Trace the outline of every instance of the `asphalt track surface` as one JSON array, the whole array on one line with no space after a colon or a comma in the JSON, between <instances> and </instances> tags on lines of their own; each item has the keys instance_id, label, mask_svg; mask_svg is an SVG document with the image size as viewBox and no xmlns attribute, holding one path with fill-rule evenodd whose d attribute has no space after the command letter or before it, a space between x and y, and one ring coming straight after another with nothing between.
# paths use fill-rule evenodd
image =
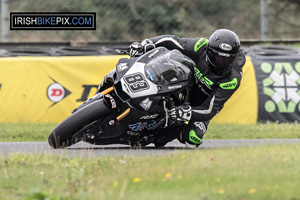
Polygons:
<instances>
[{"instance_id":1,"label":"asphalt track surface","mask_svg":"<svg viewBox=\"0 0 300 200\"><path fill-rule=\"evenodd\" d=\"M47 142L0 142L0 156L8 155L14 153L39 153L54 154L70 156L87 157L107 156L116 155L146 156L147 155L161 155L173 153L177 151L187 151L192 150L185 147L185 145L176 140L174 140L166 145L164 148L155 149L154 145L149 145L145 147L134 149L127 145L92 145L82 142L80 142L72 146L65 149L55 149L51 148ZM194 150L199 150L221 148L233 148L247 146L259 146L280 144L284 144L288 145L293 144L300 144L300 139L244 139L246 140L240 139L236 140L204 140L203 144Z\"/></svg>"}]
</instances>

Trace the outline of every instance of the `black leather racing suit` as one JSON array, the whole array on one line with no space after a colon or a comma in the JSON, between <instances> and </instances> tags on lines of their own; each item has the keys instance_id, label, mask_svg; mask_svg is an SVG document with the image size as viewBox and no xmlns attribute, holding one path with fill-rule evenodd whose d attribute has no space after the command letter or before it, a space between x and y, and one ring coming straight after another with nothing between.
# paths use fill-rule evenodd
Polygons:
<instances>
[{"instance_id":1,"label":"black leather racing suit","mask_svg":"<svg viewBox=\"0 0 300 200\"><path fill-rule=\"evenodd\" d=\"M206 61L206 48L209 40L205 38L182 38L172 35L164 35L162 36L158 36L150 39L155 45L156 47L163 46L170 50L177 49L187 56L194 60L196 66L194 69L194 75L196 83L191 92L190 100L190 104L192 108L192 114L191 119L188 125L184 124L182 129L175 128L169 132L174 136L175 135L182 143L199 143L199 141L194 142L195 138L191 136L196 134L199 138L195 140L200 140L200 145L210 120L222 109L225 103L239 87L243 73L242 72L242 68L245 63L245 54L240 50L231 71L226 75L219 76L212 72Z\"/></svg>"}]
</instances>

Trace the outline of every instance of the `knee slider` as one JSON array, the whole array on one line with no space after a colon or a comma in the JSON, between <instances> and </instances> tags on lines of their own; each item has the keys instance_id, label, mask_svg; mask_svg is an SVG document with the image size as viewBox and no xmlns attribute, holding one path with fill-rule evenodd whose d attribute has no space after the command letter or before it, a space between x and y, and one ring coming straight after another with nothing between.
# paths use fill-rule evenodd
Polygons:
<instances>
[{"instance_id":1,"label":"knee slider","mask_svg":"<svg viewBox=\"0 0 300 200\"><path fill-rule=\"evenodd\" d=\"M194 122L192 126L188 126L191 128L189 128L185 131L182 132L181 138L181 142L186 144L186 146L190 148L194 148L200 145L202 142L203 137L207 129L206 130L206 125L202 122Z\"/></svg>"}]
</instances>

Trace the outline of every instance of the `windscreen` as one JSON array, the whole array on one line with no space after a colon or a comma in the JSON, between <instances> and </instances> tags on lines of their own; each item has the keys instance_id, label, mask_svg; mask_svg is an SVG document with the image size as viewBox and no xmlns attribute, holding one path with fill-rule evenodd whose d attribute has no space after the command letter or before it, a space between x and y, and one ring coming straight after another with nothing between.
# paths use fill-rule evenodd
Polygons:
<instances>
[{"instance_id":1,"label":"windscreen","mask_svg":"<svg viewBox=\"0 0 300 200\"><path fill-rule=\"evenodd\" d=\"M190 59L182 54L177 50L173 50L169 52L152 60L146 64L145 69L145 71L146 77L154 83L160 85L166 85L171 83L175 83L187 80L188 76L191 72L190 68L188 67L192 67L194 66L194 62Z\"/></svg>"}]
</instances>

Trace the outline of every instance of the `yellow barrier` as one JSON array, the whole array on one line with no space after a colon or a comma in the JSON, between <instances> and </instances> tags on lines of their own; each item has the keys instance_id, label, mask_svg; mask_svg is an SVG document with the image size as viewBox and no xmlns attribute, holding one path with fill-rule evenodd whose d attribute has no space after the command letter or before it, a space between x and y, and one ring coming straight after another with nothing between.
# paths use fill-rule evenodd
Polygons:
<instances>
[{"instance_id":1,"label":"yellow barrier","mask_svg":"<svg viewBox=\"0 0 300 200\"><path fill-rule=\"evenodd\" d=\"M92 97L103 78L110 70L114 68L121 56L82 56L80 57L13 57L0 59L0 85L1 83L0 96L1 102L0 104L1 122L59 122L71 114L71 111L82 103L84 98Z\"/></svg>"},{"instance_id":2,"label":"yellow barrier","mask_svg":"<svg viewBox=\"0 0 300 200\"><path fill-rule=\"evenodd\" d=\"M229 123L250 124L254 124L257 122L258 108L258 100L257 85L254 67L250 58L246 57L246 62L243 68L243 77L239 88L225 104L221 112L213 118L212 123Z\"/></svg>"},{"instance_id":3,"label":"yellow barrier","mask_svg":"<svg viewBox=\"0 0 300 200\"><path fill-rule=\"evenodd\" d=\"M75 56L73 57L12 57L0 59L0 122L59 122L71 114L71 111L78 106L85 100L93 95L103 78L110 70L114 68L117 62L122 56ZM213 122L218 123L224 122L233 123L255 123L257 116L257 93L256 84L253 66L250 59L248 59L244 68L244 75L241 85L239 89L226 104L224 109L216 116Z\"/></svg>"}]
</instances>

